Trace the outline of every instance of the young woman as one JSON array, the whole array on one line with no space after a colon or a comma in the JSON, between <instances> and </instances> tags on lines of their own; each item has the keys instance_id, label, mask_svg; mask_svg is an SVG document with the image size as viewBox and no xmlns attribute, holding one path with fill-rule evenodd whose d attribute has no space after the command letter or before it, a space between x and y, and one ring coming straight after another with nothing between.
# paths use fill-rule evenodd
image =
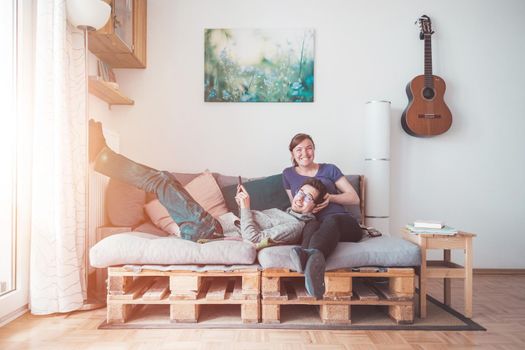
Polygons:
<instances>
[{"instance_id":1,"label":"young woman","mask_svg":"<svg viewBox=\"0 0 525 350\"><path fill-rule=\"evenodd\" d=\"M302 248L294 248L290 254L297 271L305 273L306 283L315 295L324 294L324 272L325 262L321 261L316 264L308 263L309 258L320 251L325 259L334 251L339 241L356 242L362 238L363 234L358 222L348 212L344 206L359 204L359 197L354 189L337 166L331 164L315 162L315 144L310 135L300 133L294 136L291 141L289 147L291 154L293 166L285 169L283 173L283 184L291 202L306 178L315 178L320 180L328 190L325 200L314 209L318 222L317 226L311 224L303 233Z\"/></svg>"}]
</instances>

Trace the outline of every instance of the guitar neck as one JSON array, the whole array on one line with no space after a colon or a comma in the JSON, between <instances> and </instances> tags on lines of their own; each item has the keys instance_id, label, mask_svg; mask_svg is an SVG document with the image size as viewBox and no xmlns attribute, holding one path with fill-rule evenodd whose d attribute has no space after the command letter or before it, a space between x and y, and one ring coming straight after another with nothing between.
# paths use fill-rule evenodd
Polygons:
<instances>
[{"instance_id":1,"label":"guitar neck","mask_svg":"<svg viewBox=\"0 0 525 350\"><path fill-rule=\"evenodd\" d=\"M424 37L424 65L425 85L426 87L433 88L432 69L432 55L431 38L431 34L425 34Z\"/></svg>"}]
</instances>

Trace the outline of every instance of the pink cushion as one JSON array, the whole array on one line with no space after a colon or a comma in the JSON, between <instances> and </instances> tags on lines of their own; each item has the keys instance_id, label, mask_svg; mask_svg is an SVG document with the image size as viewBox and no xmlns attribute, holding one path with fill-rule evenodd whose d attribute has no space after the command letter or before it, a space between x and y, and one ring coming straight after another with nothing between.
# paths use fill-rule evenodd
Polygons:
<instances>
[{"instance_id":1,"label":"pink cushion","mask_svg":"<svg viewBox=\"0 0 525 350\"><path fill-rule=\"evenodd\" d=\"M155 199L145 205L144 208L149 217L154 225L161 230L175 236L180 237L180 229L178 225L174 222L169 213L167 209L162 205L158 199Z\"/></svg>"},{"instance_id":2,"label":"pink cushion","mask_svg":"<svg viewBox=\"0 0 525 350\"><path fill-rule=\"evenodd\" d=\"M213 175L209 172L204 172L194 179L185 186L185 188L195 201L199 204L214 217L216 218L228 212L228 209L221 191Z\"/></svg>"},{"instance_id":3,"label":"pink cushion","mask_svg":"<svg viewBox=\"0 0 525 350\"><path fill-rule=\"evenodd\" d=\"M166 232L156 227L152 222L148 220L137 227L133 229L133 232L140 232L152 234L157 236L164 237L168 236L170 235Z\"/></svg>"},{"instance_id":4,"label":"pink cushion","mask_svg":"<svg viewBox=\"0 0 525 350\"><path fill-rule=\"evenodd\" d=\"M145 217L143 207L146 200L146 195L144 191L135 187L114 179L110 179L106 193L106 210L109 220L113 226L134 227L145 221Z\"/></svg>"}]
</instances>

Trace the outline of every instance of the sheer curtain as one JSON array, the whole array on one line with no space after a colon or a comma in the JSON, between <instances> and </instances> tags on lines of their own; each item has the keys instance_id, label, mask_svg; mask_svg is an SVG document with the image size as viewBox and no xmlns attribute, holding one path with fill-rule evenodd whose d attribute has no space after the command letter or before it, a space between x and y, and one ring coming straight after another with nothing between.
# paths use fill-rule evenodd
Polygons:
<instances>
[{"instance_id":1,"label":"sheer curtain","mask_svg":"<svg viewBox=\"0 0 525 350\"><path fill-rule=\"evenodd\" d=\"M34 85L34 106L32 136L31 239L30 268L30 305L32 314L44 314L73 311L81 307L86 296L83 266L84 240L86 228L86 153L85 88L85 73L83 37L81 32L76 32L66 21L66 0L40 0L35 2L36 14Z\"/></svg>"}]
</instances>

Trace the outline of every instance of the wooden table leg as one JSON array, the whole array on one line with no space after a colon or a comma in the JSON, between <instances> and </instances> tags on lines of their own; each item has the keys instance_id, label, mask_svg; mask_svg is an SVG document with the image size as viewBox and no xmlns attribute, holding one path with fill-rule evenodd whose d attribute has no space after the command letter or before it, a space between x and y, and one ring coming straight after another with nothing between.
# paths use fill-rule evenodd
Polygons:
<instances>
[{"instance_id":1,"label":"wooden table leg","mask_svg":"<svg viewBox=\"0 0 525 350\"><path fill-rule=\"evenodd\" d=\"M427 303L426 296L427 292L426 279L427 267L426 248L427 244L426 239L422 239L420 247L421 251L421 265L419 271L419 291L420 295L419 306L419 312L420 318L426 318L427 314Z\"/></svg>"},{"instance_id":2,"label":"wooden table leg","mask_svg":"<svg viewBox=\"0 0 525 350\"><path fill-rule=\"evenodd\" d=\"M443 279L444 291L444 304L450 306L451 304L451 279L446 277ZM447 264L450 263L451 259L451 250L449 249L444 249L444 261L445 265L449 265Z\"/></svg>"},{"instance_id":3,"label":"wooden table leg","mask_svg":"<svg viewBox=\"0 0 525 350\"><path fill-rule=\"evenodd\" d=\"M472 319L472 303L473 275L472 271L473 263L472 240L472 237L465 237L465 265L464 263L465 275L464 289L465 297L465 316Z\"/></svg>"}]
</instances>

